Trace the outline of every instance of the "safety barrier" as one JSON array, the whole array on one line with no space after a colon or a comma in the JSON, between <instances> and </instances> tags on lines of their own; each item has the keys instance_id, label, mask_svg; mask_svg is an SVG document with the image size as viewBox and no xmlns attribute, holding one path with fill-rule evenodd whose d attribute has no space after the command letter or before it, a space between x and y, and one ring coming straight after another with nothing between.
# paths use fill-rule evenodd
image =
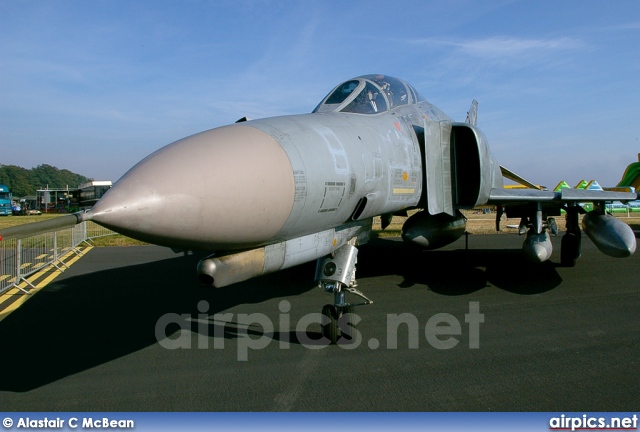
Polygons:
<instances>
[{"instance_id":1,"label":"safety barrier","mask_svg":"<svg viewBox=\"0 0 640 432\"><path fill-rule=\"evenodd\" d=\"M29 293L30 289L35 288L27 278L31 275L43 269L49 265L61 270L61 266L66 267L62 259L69 253L80 254L79 246L85 242L90 244L91 240L99 237L117 234L92 222L81 222L73 227L22 238L0 240L0 293L5 291L15 286L25 293ZM19 287L20 282L26 283Z\"/></svg>"}]
</instances>

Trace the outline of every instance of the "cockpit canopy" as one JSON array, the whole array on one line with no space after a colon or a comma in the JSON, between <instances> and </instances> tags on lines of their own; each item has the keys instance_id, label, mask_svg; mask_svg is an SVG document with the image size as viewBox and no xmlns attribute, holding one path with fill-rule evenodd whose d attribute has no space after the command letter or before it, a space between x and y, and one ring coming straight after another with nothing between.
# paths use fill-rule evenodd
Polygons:
<instances>
[{"instance_id":1,"label":"cockpit canopy","mask_svg":"<svg viewBox=\"0 0 640 432\"><path fill-rule=\"evenodd\" d=\"M401 80L390 76L380 75L365 75L347 81L339 85L315 108L314 113L331 112L340 112L364 114L374 114L381 113L402 105L414 104L425 100L412 86Z\"/></svg>"}]
</instances>

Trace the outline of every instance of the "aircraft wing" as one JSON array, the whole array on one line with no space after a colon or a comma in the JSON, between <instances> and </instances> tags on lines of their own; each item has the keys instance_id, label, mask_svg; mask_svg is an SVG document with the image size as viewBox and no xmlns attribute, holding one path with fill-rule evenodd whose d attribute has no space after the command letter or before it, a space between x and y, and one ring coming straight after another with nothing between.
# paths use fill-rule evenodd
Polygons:
<instances>
[{"instance_id":1,"label":"aircraft wing","mask_svg":"<svg viewBox=\"0 0 640 432\"><path fill-rule=\"evenodd\" d=\"M533 202L546 203L553 203L561 206L564 203L588 202L601 201L632 201L638 199L638 194L630 192L606 191L591 190L563 189L558 192L535 189L507 189L495 188L490 190L489 204L503 205L510 204L516 205L522 203L529 203Z\"/></svg>"},{"instance_id":2,"label":"aircraft wing","mask_svg":"<svg viewBox=\"0 0 640 432\"><path fill-rule=\"evenodd\" d=\"M505 212L509 218L521 218L520 227L522 233L528 230L523 249L530 258L541 262L549 258L552 250L551 243L546 231L558 233L557 225L551 216L560 216L563 208L566 212L566 233L562 238L561 259L562 265L573 266L581 254L581 242L580 225L600 251L610 256L619 257L627 257L634 253L636 246L635 234L629 226L619 219L605 212L602 206L594 206L594 210L587 212L579 203L589 202L600 203L611 201L632 201L638 199L638 193L616 191L563 189L557 192L534 189L514 189L492 188L489 195L488 204L499 206L496 215L496 229L499 230L501 215ZM578 214L584 214L581 225Z\"/></svg>"}]
</instances>

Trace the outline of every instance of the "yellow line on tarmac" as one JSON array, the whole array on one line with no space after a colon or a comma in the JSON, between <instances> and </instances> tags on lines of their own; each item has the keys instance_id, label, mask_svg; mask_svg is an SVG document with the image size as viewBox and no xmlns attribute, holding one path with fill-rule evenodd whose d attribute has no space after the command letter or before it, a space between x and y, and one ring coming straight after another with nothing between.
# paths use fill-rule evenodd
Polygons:
<instances>
[{"instance_id":1,"label":"yellow line on tarmac","mask_svg":"<svg viewBox=\"0 0 640 432\"><path fill-rule=\"evenodd\" d=\"M10 314L24 304L28 299L39 291L60 275L66 268L62 265L59 269L52 265L50 265L36 273L28 278L29 283L34 284L35 289L31 287L24 281L8 291L0 295L0 322ZM81 254L76 254L71 251L61 257L56 264L62 263L66 266L69 267L94 247L88 246L81 250ZM6 308L2 309L1 305L17 295L21 295L13 303L9 304ZM19 290L18 287L26 289L31 288L28 295ZM36 284L34 282L48 273L50 273L43 279ZM67 262L63 261L71 256Z\"/></svg>"},{"instance_id":2,"label":"yellow line on tarmac","mask_svg":"<svg viewBox=\"0 0 640 432\"><path fill-rule=\"evenodd\" d=\"M0 308L3 303L7 302L12 299L12 296L19 293L19 290L14 287L4 293L0 296Z\"/></svg>"}]
</instances>

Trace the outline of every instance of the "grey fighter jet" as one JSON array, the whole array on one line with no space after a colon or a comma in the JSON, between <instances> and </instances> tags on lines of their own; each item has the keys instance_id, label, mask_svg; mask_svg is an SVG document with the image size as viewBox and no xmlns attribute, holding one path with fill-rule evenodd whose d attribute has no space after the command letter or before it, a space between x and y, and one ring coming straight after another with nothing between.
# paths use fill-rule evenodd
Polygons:
<instances>
[{"instance_id":1,"label":"grey fighter jet","mask_svg":"<svg viewBox=\"0 0 640 432\"><path fill-rule=\"evenodd\" d=\"M184 138L152 153L127 172L90 212L58 218L48 224L64 225L89 220L136 239L184 250L208 250L215 253L198 264L198 275L203 284L220 287L317 259L316 281L326 291L334 295L334 303L324 306L323 334L335 344L340 332L339 318L353 313L354 304L347 302L346 293L362 297L360 305L372 302L356 288L355 269L358 247L369 239L373 218L380 216L384 227L393 215L419 208L403 225L402 239L425 249L436 249L457 240L465 232L465 219L460 210L483 205L497 206L497 229L502 213L521 219L520 232L527 235L522 249L533 261L542 262L551 256L550 232L558 231L554 219L564 209L567 220L567 231L562 240L561 263L573 266L581 253L579 215L583 210L579 203L593 201L596 209L583 216L582 228L604 254L621 257L633 254L637 241L629 226L605 213L604 202L637 200L635 192L588 191L565 189L560 192L542 190L499 165L490 152L488 141L476 124L477 104L474 100L465 122L454 122L403 80L383 75L365 75L345 81L333 89L310 114L294 115L239 122ZM531 187L523 190L503 189L503 176ZM4 237L46 228L41 222L39 227L8 229L0 234Z\"/></svg>"}]
</instances>

